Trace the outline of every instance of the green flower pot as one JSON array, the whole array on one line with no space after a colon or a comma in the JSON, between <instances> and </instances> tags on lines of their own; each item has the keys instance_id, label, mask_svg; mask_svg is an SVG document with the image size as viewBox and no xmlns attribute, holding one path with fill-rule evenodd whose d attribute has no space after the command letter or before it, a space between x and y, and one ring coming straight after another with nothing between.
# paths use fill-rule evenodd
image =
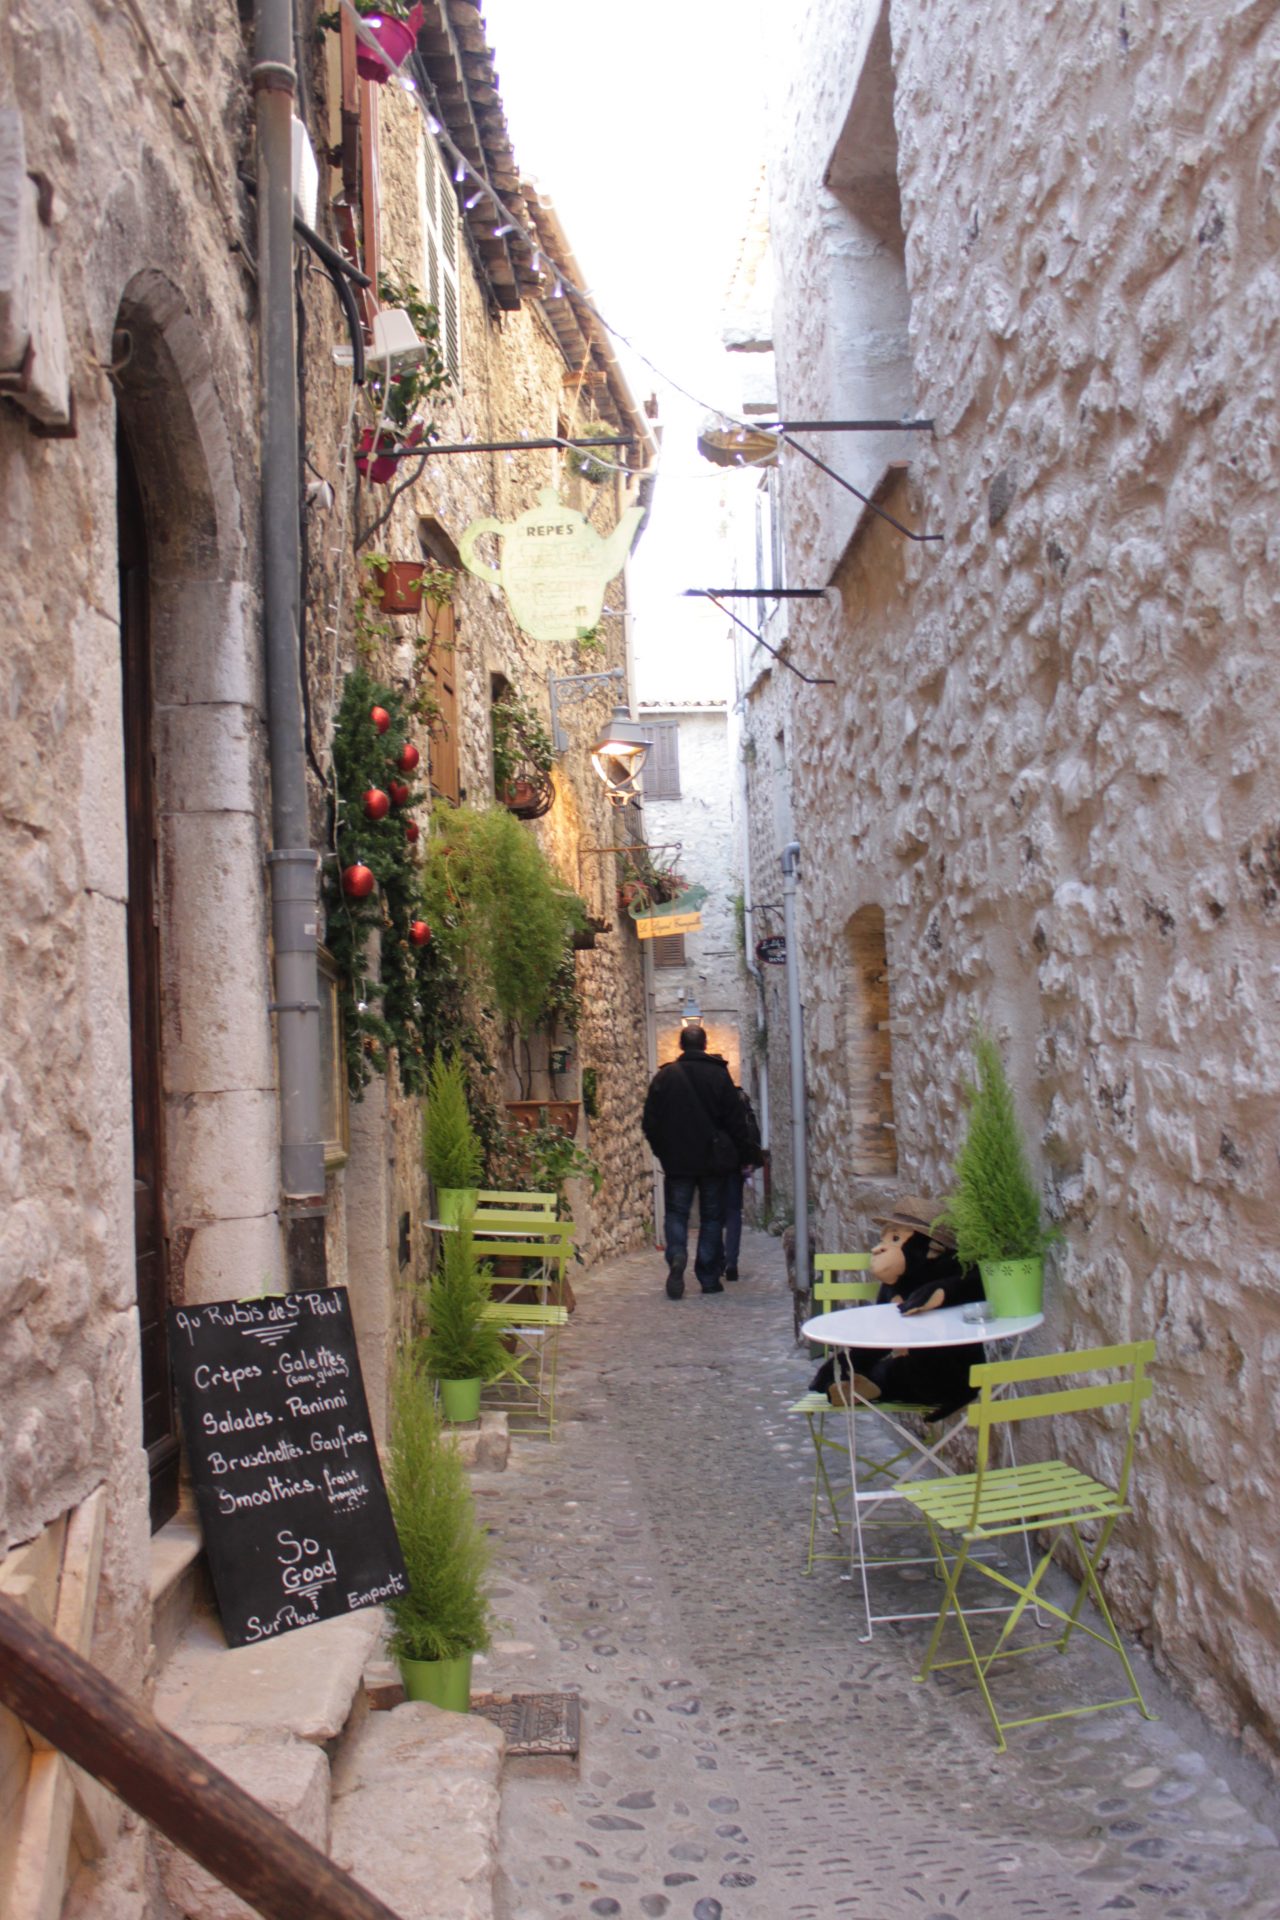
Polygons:
<instances>
[{"instance_id":1,"label":"green flower pot","mask_svg":"<svg viewBox=\"0 0 1280 1920\"><path fill-rule=\"evenodd\" d=\"M441 1187L437 1192L437 1204L440 1221L446 1224L458 1224L468 1215L474 1213L478 1202L478 1188L453 1189Z\"/></svg>"},{"instance_id":2,"label":"green flower pot","mask_svg":"<svg viewBox=\"0 0 1280 1920\"><path fill-rule=\"evenodd\" d=\"M455 1424L473 1421L478 1419L482 1381L479 1377L462 1379L440 1379L438 1383L445 1416L448 1421Z\"/></svg>"},{"instance_id":3,"label":"green flower pot","mask_svg":"<svg viewBox=\"0 0 1280 1920\"><path fill-rule=\"evenodd\" d=\"M455 1658L430 1661L401 1658L399 1664L408 1700L427 1701L441 1708L466 1713L469 1709L473 1653L469 1652Z\"/></svg>"},{"instance_id":4,"label":"green flower pot","mask_svg":"<svg viewBox=\"0 0 1280 1920\"><path fill-rule=\"evenodd\" d=\"M1021 1318L1040 1314L1043 1309L1043 1259L984 1261L979 1263L986 1298L996 1317Z\"/></svg>"}]
</instances>

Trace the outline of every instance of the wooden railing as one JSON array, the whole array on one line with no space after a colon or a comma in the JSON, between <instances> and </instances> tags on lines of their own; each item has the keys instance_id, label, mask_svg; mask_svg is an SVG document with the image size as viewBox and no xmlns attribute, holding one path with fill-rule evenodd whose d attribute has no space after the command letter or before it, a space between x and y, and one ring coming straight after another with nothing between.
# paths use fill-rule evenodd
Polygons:
<instances>
[{"instance_id":1,"label":"wooden railing","mask_svg":"<svg viewBox=\"0 0 1280 1920\"><path fill-rule=\"evenodd\" d=\"M148 1713L88 1661L6 1596L0 1593L0 1700L36 1735L105 1786L268 1920L400 1920L398 1915Z\"/></svg>"}]
</instances>

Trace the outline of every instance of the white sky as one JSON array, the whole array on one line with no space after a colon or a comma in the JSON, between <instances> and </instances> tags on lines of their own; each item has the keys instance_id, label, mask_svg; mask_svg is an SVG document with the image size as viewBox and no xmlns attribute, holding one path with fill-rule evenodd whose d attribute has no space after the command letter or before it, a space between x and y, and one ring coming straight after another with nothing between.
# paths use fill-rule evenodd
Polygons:
<instances>
[{"instance_id":1,"label":"white sky","mask_svg":"<svg viewBox=\"0 0 1280 1920\"><path fill-rule=\"evenodd\" d=\"M719 344L724 300L746 222L763 150L764 0L653 0L641 9L611 0L481 0L519 169L553 199L598 310L668 376L711 405L738 406L734 370ZM652 519L636 556L632 580L639 698L729 696L732 653L723 620L703 603L679 600L680 587L725 584L708 576L723 475L698 457L694 443L704 413L614 342L638 401L656 392L665 442Z\"/></svg>"}]
</instances>

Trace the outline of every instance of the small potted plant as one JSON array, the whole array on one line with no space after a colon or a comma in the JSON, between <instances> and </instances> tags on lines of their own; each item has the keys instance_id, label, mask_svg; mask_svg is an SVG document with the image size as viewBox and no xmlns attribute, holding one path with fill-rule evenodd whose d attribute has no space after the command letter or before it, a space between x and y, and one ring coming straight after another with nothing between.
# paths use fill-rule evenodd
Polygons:
<instances>
[{"instance_id":1,"label":"small potted plant","mask_svg":"<svg viewBox=\"0 0 1280 1920\"><path fill-rule=\"evenodd\" d=\"M549 775L555 759L552 738L534 711L509 688L492 706L492 721L495 794L507 808L521 818L536 818L546 813L554 802L555 790Z\"/></svg>"},{"instance_id":2,"label":"small potted plant","mask_svg":"<svg viewBox=\"0 0 1280 1920\"><path fill-rule=\"evenodd\" d=\"M392 1621L391 1650L399 1662L407 1696L455 1711L468 1711L472 1657L490 1644L489 1605L485 1589L490 1550L477 1520L466 1472L455 1446L446 1438L426 1377L407 1355L401 1355L393 1379L386 1487L407 1573L407 1592L389 1603Z\"/></svg>"},{"instance_id":3,"label":"small potted plant","mask_svg":"<svg viewBox=\"0 0 1280 1920\"><path fill-rule=\"evenodd\" d=\"M416 614L421 610L425 583L423 561L394 561L381 553L367 555L363 564L377 583L380 610L387 613Z\"/></svg>"},{"instance_id":4,"label":"small potted plant","mask_svg":"<svg viewBox=\"0 0 1280 1920\"><path fill-rule=\"evenodd\" d=\"M438 1381L446 1419L454 1423L472 1421L478 1417L481 1388L501 1367L504 1355L499 1328L483 1316L490 1297L490 1268L476 1264L469 1222L460 1224L458 1231L442 1235L442 1254L426 1295L425 1308L428 1330L422 1344L422 1357L426 1372Z\"/></svg>"},{"instance_id":5,"label":"small potted plant","mask_svg":"<svg viewBox=\"0 0 1280 1920\"><path fill-rule=\"evenodd\" d=\"M590 422L579 432L582 439L603 439L608 443L600 447L571 447L567 453L567 464L571 472L591 485L599 486L616 476L620 444L615 429L601 422Z\"/></svg>"},{"instance_id":6,"label":"small potted plant","mask_svg":"<svg viewBox=\"0 0 1280 1920\"><path fill-rule=\"evenodd\" d=\"M1060 1238L1060 1230L1044 1223L1039 1189L1032 1175L999 1048L991 1035L979 1031L973 1043L976 1079L965 1083L964 1096L968 1112L967 1135L955 1162L955 1188L947 1202L943 1220L955 1232L957 1256L963 1265L979 1265L987 1301L997 1317L1021 1317L1041 1312L1043 1303L1043 1259L1050 1245Z\"/></svg>"},{"instance_id":7,"label":"small potted plant","mask_svg":"<svg viewBox=\"0 0 1280 1920\"><path fill-rule=\"evenodd\" d=\"M475 1209L483 1167L483 1153L470 1119L462 1062L456 1057L446 1061L438 1050L429 1073L424 1114L424 1154L428 1176L434 1189L441 1222L457 1223Z\"/></svg>"}]
</instances>

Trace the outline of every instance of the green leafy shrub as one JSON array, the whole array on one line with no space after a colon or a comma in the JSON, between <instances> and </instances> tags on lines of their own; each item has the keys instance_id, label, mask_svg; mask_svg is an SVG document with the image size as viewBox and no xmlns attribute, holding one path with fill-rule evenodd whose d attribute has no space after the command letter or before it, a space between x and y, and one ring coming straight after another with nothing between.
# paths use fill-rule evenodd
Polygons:
<instances>
[{"instance_id":1,"label":"green leafy shrub","mask_svg":"<svg viewBox=\"0 0 1280 1920\"><path fill-rule=\"evenodd\" d=\"M1040 1192L1030 1170L1010 1088L998 1046L989 1034L979 1031L972 1044L977 1078L964 1084L964 1096L968 1112L967 1135L955 1162L955 1186L942 1218L955 1231L958 1257L965 1266L983 1261L1039 1259L1061 1234L1043 1223Z\"/></svg>"},{"instance_id":2,"label":"green leafy shrub","mask_svg":"<svg viewBox=\"0 0 1280 1920\"><path fill-rule=\"evenodd\" d=\"M390 1645L395 1657L419 1660L451 1659L486 1648L490 1641L490 1616L485 1584L490 1558L488 1543L476 1517L470 1487L459 1454L444 1434L428 1378L407 1355L401 1355L392 1382L391 1434L387 1462L387 1489L408 1577L408 1592L389 1603L393 1626Z\"/></svg>"},{"instance_id":3,"label":"green leafy shrub","mask_svg":"<svg viewBox=\"0 0 1280 1920\"><path fill-rule=\"evenodd\" d=\"M422 1342L422 1359L427 1371L436 1378L453 1380L490 1379L497 1373L505 1356L498 1327L482 1317L489 1300L490 1267L477 1264L469 1228L442 1235L442 1254L425 1297L425 1314L429 1329Z\"/></svg>"},{"instance_id":4,"label":"green leafy shrub","mask_svg":"<svg viewBox=\"0 0 1280 1920\"><path fill-rule=\"evenodd\" d=\"M464 1067L457 1056L448 1059L437 1049L428 1075L423 1120L424 1154L428 1175L435 1190L478 1188L482 1176L483 1156L469 1113Z\"/></svg>"},{"instance_id":5,"label":"green leafy shrub","mask_svg":"<svg viewBox=\"0 0 1280 1920\"><path fill-rule=\"evenodd\" d=\"M472 809L439 803L423 864L420 903L442 953L504 1019L526 1034L547 1016L551 999L562 996L558 980L574 930L585 928L588 916L582 899L567 890L534 837L504 808Z\"/></svg>"}]
</instances>

